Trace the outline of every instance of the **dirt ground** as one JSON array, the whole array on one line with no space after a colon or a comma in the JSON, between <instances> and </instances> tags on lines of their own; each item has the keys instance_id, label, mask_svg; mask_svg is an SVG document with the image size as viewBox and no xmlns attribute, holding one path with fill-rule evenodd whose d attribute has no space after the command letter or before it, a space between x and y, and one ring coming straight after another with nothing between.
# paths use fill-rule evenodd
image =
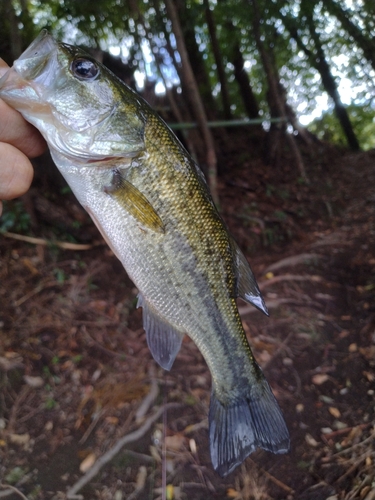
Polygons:
<instances>
[{"instance_id":1,"label":"dirt ground","mask_svg":"<svg viewBox=\"0 0 375 500\"><path fill-rule=\"evenodd\" d=\"M284 413L291 435L291 453L277 456L260 450L251 455L236 471L223 480L212 469L208 452L207 417L211 382L209 371L193 342L186 337L171 372L165 372L154 363L147 347L139 310L135 310L137 290L70 193L59 187L54 191L37 177L36 186L23 201L6 205L0 247L0 498L54 499L81 498L92 500L150 499L325 500L375 500L375 151L355 154L317 144L304 158L310 183L302 182L286 154L280 166L266 168L261 158L254 157L252 148L238 150L235 138L221 163L220 194L222 215L252 265L271 314L269 319L241 301L239 308L251 346L270 383ZM16 240L14 233L42 239L29 242ZM55 240L64 241L68 248L59 247Z\"/></svg>"}]
</instances>

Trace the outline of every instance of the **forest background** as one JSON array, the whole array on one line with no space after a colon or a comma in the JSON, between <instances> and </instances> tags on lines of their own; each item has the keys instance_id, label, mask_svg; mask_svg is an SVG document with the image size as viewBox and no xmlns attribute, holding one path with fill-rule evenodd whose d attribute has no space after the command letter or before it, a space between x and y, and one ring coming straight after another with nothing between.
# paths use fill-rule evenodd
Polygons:
<instances>
[{"instance_id":1,"label":"forest background","mask_svg":"<svg viewBox=\"0 0 375 500\"><path fill-rule=\"evenodd\" d=\"M374 101L375 53L375 6L371 0L323 1L297 0L172 1L100 0L95 2L70 0L26 1L2 0L0 7L0 49L3 58L10 63L23 51L42 28L47 28L60 40L91 48L95 54L113 69L117 68L122 78L143 92L152 105L156 106L169 123L197 122L200 134L184 133L190 151L196 154L207 171L214 197L217 198L215 177L217 164L214 140L206 121L229 120L244 118L261 121L263 127L270 128L276 137L271 137L267 163L275 163L280 143L278 136L282 128L301 174L305 175L302 159L293 138L297 135L308 142L308 135L300 124L310 121L309 130L319 138L337 144L347 144L352 150L369 149L375 145Z\"/></svg>"}]
</instances>

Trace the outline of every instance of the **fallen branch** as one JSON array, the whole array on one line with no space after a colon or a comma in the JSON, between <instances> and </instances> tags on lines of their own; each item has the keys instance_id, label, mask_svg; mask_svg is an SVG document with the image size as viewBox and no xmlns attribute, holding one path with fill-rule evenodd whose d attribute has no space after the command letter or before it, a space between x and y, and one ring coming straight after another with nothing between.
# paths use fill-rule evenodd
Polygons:
<instances>
[{"instance_id":1,"label":"fallen branch","mask_svg":"<svg viewBox=\"0 0 375 500\"><path fill-rule=\"evenodd\" d=\"M262 369L265 370L269 365L273 363L275 358L284 350L285 350L291 338L293 337L294 333L292 330L285 339L278 347L269 360L263 365L262 364Z\"/></svg>"},{"instance_id":2,"label":"fallen branch","mask_svg":"<svg viewBox=\"0 0 375 500\"><path fill-rule=\"evenodd\" d=\"M285 258L272 264L265 270L264 274L278 270L284 267L294 266L302 264L309 264L313 262L323 258L323 256L315 253L313 254L303 253L305 254L301 254Z\"/></svg>"},{"instance_id":3,"label":"fallen branch","mask_svg":"<svg viewBox=\"0 0 375 500\"><path fill-rule=\"evenodd\" d=\"M146 483L147 477L147 470L145 466L141 466L139 469L136 481L136 487L134 491L129 495L127 500L135 500L144 489Z\"/></svg>"},{"instance_id":4,"label":"fallen branch","mask_svg":"<svg viewBox=\"0 0 375 500\"><path fill-rule=\"evenodd\" d=\"M265 475L267 478L269 480L275 484L280 488L290 494L294 494L294 490L281 481L276 478L267 471L260 466L250 458L247 459L253 464L253 466L261 472L261 474Z\"/></svg>"},{"instance_id":5,"label":"fallen branch","mask_svg":"<svg viewBox=\"0 0 375 500\"><path fill-rule=\"evenodd\" d=\"M243 214L232 214L235 216L240 219L245 220L256 223L261 227L262 231L265 231L265 225L264 221L260 218L255 216L251 216Z\"/></svg>"},{"instance_id":6,"label":"fallen branch","mask_svg":"<svg viewBox=\"0 0 375 500\"><path fill-rule=\"evenodd\" d=\"M323 278L317 275L298 275L286 274L284 275L276 276L272 278L266 280L259 283L259 288L260 286L261 291L265 288L271 285L279 282L288 281L301 281L322 282Z\"/></svg>"},{"instance_id":7,"label":"fallen branch","mask_svg":"<svg viewBox=\"0 0 375 500\"><path fill-rule=\"evenodd\" d=\"M370 423L366 423L364 424L360 424L355 426L349 427L343 428L345 429L340 429L327 433L321 435L321 439L328 443L328 439L335 438L333 437L344 435L349 433L350 432L354 429L364 429L370 426L372 424ZM324 460L324 458L323 457L322 461L330 461L328 460ZM345 451L347 450L342 450Z\"/></svg>"},{"instance_id":8,"label":"fallen branch","mask_svg":"<svg viewBox=\"0 0 375 500\"><path fill-rule=\"evenodd\" d=\"M337 458L337 457L341 457L351 452L356 449L364 446L371 442L374 439L375 435L375 428L368 437L362 441L342 450L334 454L330 457L323 457L322 462L329 462ZM362 425L366 425L367 427L367 424L360 424Z\"/></svg>"},{"instance_id":9,"label":"fallen branch","mask_svg":"<svg viewBox=\"0 0 375 500\"><path fill-rule=\"evenodd\" d=\"M0 487L6 490L2 491L4 492L0 492L0 498L4 498L8 496L12 495L15 493L20 496L23 500L28 500L26 496L19 490L15 487L10 485L0 483Z\"/></svg>"},{"instance_id":10,"label":"fallen branch","mask_svg":"<svg viewBox=\"0 0 375 500\"><path fill-rule=\"evenodd\" d=\"M373 473L371 474L367 474L363 480L350 492L348 494L345 498L345 500L355 500L356 498L360 498L363 500L370 500L375 498L375 492L371 487L372 482L373 484L374 477ZM366 487L370 487L369 488L368 494L369 493L365 498L364 495L359 493Z\"/></svg>"},{"instance_id":11,"label":"fallen branch","mask_svg":"<svg viewBox=\"0 0 375 500\"><path fill-rule=\"evenodd\" d=\"M18 307L35 295L48 288L54 287L58 285L57 281L55 279L51 281L51 280L44 282L40 284L34 289L29 292L13 303L14 307Z\"/></svg>"},{"instance_id":12,"label":"fallen branch","mask_svg":"<svg viewBox=\"0 0 375 500\"><path fill-rule=\"evenodd\" d=\"M95 416L91 422L88 428L79 441L80 445L84 444L99 421L103 416L105 414L106 410L107 409L103 408L102 409L95 413Z\"/></svg>"},{"instance_id":13,"label":"fallen branch","mask_svg":"<svg viewBox=\"0 0 375 500\"><path fill-rule=\"evenodd\" d=\"M372 456L372 451L368 450L360 456L353 464L342 476L337 479L336 483L340 483L342 481L359 467L367 458Z\"/></svg>"},{"instance_id":14,"label":"fallen branch","mask_svg":"<svg viewBox=\"0 0 375 500\"><path fill-rule=\"evenodd\" d=\"M67 499L72 500L80 500L84 497L76 494L101 471L100 470L116 456L124 446L141 438L148 432L154 422L161 416L163 412L170 408L180 407L180 404L170 403L161 407L152 415L148 418L142 426L135 431L122 437L114 446L98 459L92 467L88 470L86 474L79 479L67 492Z\"/></svg>"},{"instance_id":15,"label":"fallen branch","mask_svg":"<svg viewBox=\"0 0 375 500\"><path fill-rule=\"evenodd\" d=\"M7 430L8 434L12 434L15 430L16 427L19 410L26 399L32 391L31 387L27 385L24 385L15 400L12 406L8 420Z\"/></svg>"},{"instance_id":16,"label":"fallen branch","mask_svg":"<svg viewBox=\"0 0 375 500\"><path fill-rule=\"evenodd\" d=\"M320 240L316 241L312 244L311 243L310 248L313 248L321 246L332 245L351 245L352 243L351 241L347 239L347 235L344 233L345 234L339 233L333 233Z\"/></svg>"},{"instance_id":17,"label":"fallen branch","mask_svg":"<svg viewBox=\"0 0 375 500\"><path fill-rule=\"evenodd\" d=\"M109 356L123 358L124 354L120 351L118 352L108 349L101 344L87 332L85 325L90 325L98 327L99 325L100 327L107 326L118 325L118 322L106 322L92 321L92 322L77 320L73 320L73 324L77 324L82 325L82 331L86 341L87 341L88 345L95 345L96 348Z\"/></svg>"},{"instance_id":18,"label":"fallen branch","mask_svg":"<svg viewBox=\"0 0 375 500\"><path fill-rule=\"evenodd\" d=\"M0 233L2 235L5 237L25 242L36 245L49 246L56 246L63 249L67 250L71 250L78 251L88 250L96 246L104 244L104 242L100 242L92 244L79 244L67 242L55 241L51 241L41 238L31 237L10 232L5 231Z\"/></svg>"},{"instance_id":19,"label":"fallen branch","mask_svg":"<svg viewBox=\"0 0 375 500\"><path fill-rule=\"evenodd\" d=\"M144 418L150 407L155 401L159 394L159 386L156 380L154 371L154 367L155 366L151 365L149 374L151 379L151 385L150 390L144 398L142 402L139 406L135 414L136 423L140 423Z\"/></svg>"}]
</instances>

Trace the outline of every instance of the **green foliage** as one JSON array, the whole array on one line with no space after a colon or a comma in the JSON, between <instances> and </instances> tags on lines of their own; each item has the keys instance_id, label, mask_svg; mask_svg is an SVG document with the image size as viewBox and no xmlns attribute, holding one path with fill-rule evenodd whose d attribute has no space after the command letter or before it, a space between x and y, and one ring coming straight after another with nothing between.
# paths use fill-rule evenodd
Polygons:
<instances>
[{"instance_id":1,"label":"green foliage","mask_svg":"<svg viewBox=\"0 0 375 500\"><path fill-rule=\"evenodd\" d=\"M274 213L274 217L280 221L281 222L285 222L287 220L288 216L284 211L280 210L276 210Z\"/></svg>"},{"instance_id":2,"label":"green foliage","mask_svg":"<svg viewBox=\"0 0 375 500\"><path fill-rule=\"evenodd\" d=\"M57 282L61 285L64 284L67 279L67 277L65 273L62 269L57 268L53 270L53 271L56 277Z\"/></svg>"},{"instance_id":3,"label":"green foliage","mask_svg":"<svg viewBox=\"0 0 375 500\"><path fill-rule=\"evenodd\" d=\"M371 149L375 147L375 110L368 106L362 106L353 104L347 108L355 132L357 136L362 149L365 150ZM309 130L316 135L320 139L337 145L346 146L346 139L341 129L338 125L338 121L333 111L330 111L323 114L321 118L314 120L309 126Z\"/></svg>"},{"instance_id":4,"label":"green foliage","mask_svg":"<svg viewBox=\"0 0 375 500\"><path fill-rule=\"evenodd\" d=\"M0 232L11 231L16 232L27 233L30 228L30 218L29 214L25 212L23 204L20 200L15 202L4 202L3 213L0 219Z\"/></svg>"},{"instance_id":5,"label":"green foliage","mask_svg":"<svg viewBox=\"0 0 375 500\"><path fill-rule=\"evenodd\" d=\"M362 147L366 149L374 147L374 127L371 119L375 72L375 20L373 2L368 0L339 1L295 0L189 0L176 3L190 56L201 92L210 115L223 113L220 96L220 83L207 22L206 9L208 5L214 20L217 40L226 78L231 108L235 117L246 116L244 101L234 74L234 48L239 47L244 63L243 72L247 74L262 117L270 117L266 71L255 40L254 30L258 29L263 42L272 59L280 79L280 83L286 90L289 104L300 113L307 114L314 113L321 108L321 98L326 88L317 67L319 56L316 42L318 37L329 67L341 93L340 83L349 82L349 91L353 96L350 108L350 116ZM2 57L10 61L18 47L23 49L41 28L47 28L57 37L67 42L107 50L112 46L120 47L127 63L153 80L165 83L168 87L180 85L179 78L180 62L170 21L163 0L126 1L122 0L22 0L10 0L0 4L0 49ZM338 122L329 112L314 122L309 129L324 139L340 144L346 144ZM2 224L9 228L13 225L11 214ZM255 26L254 5L259 12L260 22Z\"/></svg>"},{"instance_id":6,"label":"green foliage","mask_svg":"<svg viewBox=\"0 0 375 500\"><path fill-rule=\"evenodd\" d=\"M26 475L28 471L25 469L21 467L17 466L7 473L4 479L5 483L7 483L11 485L17 484Z\"/></svg>"},{"instance_id":7,"label":"green foliage","mask_svg":"<svg viewBox=\"0 0 375 500\"><path fill-rule=\"evenodd\" d=\"M48 397L45 402L44 405L44 406L46 410L50 410L54 409L57 405L57 403L52 397Z\"/></svg>"}]
</instances>

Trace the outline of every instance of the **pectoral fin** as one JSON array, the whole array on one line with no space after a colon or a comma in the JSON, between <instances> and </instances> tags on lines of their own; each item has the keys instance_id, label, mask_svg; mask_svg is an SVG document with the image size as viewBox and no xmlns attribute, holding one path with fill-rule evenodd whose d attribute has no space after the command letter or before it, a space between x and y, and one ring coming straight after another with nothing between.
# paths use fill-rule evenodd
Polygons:
<instances>
[{"instance_id":1,"label":"pectoral fin","mask_svg":"<svg viewBox=\"0 0 375 500\"><path fill-rule=\"evenodd\" d=\"M164 226L161 219L145 196L132 184L121 176L121 173L117 170L113 170L113 177L110 185L104 188L105 192L112 196L143 226L154 231L164 233Z\"/></svg>"},{"instance_id":2,"label":"pectoral fin","mask_svg":"<svg viewBox=\"0 0 375 500\"><path fill-rule=\"evenodd\" d=\"M143 325L146 332L146 337L149 348L153 357L161 367L169 371L171 368L180 348L184 334L176 329L158 315L153 309L145 300L141 294L139 293L137 307L143 307Z\"/></svg>"},{"instance_id":3,"label":"pectoral fin","mask_svg":"<svg viewBox=\"0 0 375 500\"><path fill-rule=\"evenodd\" d=\"M236 268L237 286L237 295L247 302L250 303L267 315L269 315L268 311L260 291L253 273L248 262L236 242L232 239L232 246L234 254L234 260Z\"/></svg>"}]
</instances>

